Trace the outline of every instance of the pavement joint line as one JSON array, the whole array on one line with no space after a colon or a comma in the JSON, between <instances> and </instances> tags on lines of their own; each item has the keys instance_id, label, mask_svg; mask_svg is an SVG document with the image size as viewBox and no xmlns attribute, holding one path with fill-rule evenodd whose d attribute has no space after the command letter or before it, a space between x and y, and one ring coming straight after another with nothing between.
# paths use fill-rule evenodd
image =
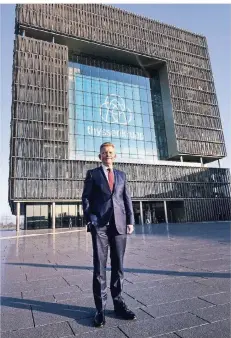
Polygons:
<instances>
[{"instance_id":1,"label":"pavement joint line","mask_svg":"<svg viewBox=\"0 0 231 338\"><path fill-rule=\"evenodd\" d=\"M206 302L209 304L213 305L217 305L216 304L211 302L207 300L202 298L204 296L198 296L197 298Z\"/></svg>"},{"instance_id":2,"label":"pavement joint line","mask_svg":"<svg viewBox=\"0 0 231 338\"><path fill-rule=\"evenodd\" d=\"M181 338L183 337L178 334L176 333L178 332L173 331L175 332L171 332L175 335L177 335L175 336Z\"/></svg>"},{"instance_id":3,"label":"pavement joint line","mask_svg":"<svg viewBox=\"0 0 231 338\"><path fill-rule=\"evenodd\" d=\"M211 324L211 322L207 320L202 317L201 317L198 315L192 312L189 311L187 312L195 316L209 324Z\"/></svg>"},{"instance_id":4,"label":"pavement joint line","mask_svg":"<svg viewBox=\"0 0 231 338\"><path fill-rule=\"evenodd\" d=\"M73 330L71 325L69 321L66 321L68 326L69 326L73 335L74 337L75 335L75 334L74 330Z\"/></svg>"},{"instance_id":5,"label":"pavement joint line","mask_svg":"<svg viewBox=\"0 0 231 338\"><path fill-rule=\"evenodd\" d=\"M77 230L66 231L60 232L53 232L38 234L31 234L19 235L8 237L0 237L0 240L3 240L14 239L28 237L42 236L49 235L54 235L66 233L78 232L82 232L84 231L85 233L86 229L80 230L79 229Z\"/></svg>"},{"instance_id":6,"label":"pavement joint line","mask_svg":"<svg viewBox=\"0 0 231 338\"><path fill-rule=\"evenodd\" d=\"M118 330L122 332L123 333L125 337L129 338L129 336L122 330L123 329L119 327L121 326L117 326Z\"/></svg>"}]
</instances>

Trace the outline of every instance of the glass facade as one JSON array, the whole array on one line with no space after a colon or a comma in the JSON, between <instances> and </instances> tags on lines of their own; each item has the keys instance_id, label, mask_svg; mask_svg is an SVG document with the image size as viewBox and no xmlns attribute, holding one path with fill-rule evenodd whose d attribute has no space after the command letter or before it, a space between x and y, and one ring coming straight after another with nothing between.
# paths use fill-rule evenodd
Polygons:
<instances>
[{"instance_id":1,"label":"glass facade","mask_svg":"<svg viewBox=\"0 0 231 338\"><path fill-rule=\"evenodd\" d=\"M26 216L24 220L25 222L25 229L33 229L46 228L50 228L50 209L48 205L46 204L27 204L26 207Z\"/></svg>"},{"instance_id":2,"label":"glass facade","mask_svg":"<svg viewBox=\"0 0 231 338\"><path fill-rule=\"evenodd\" d=\"M103 68L101 63L101 67L98 67L78 62L69 62L69 159L97 160L100 146L103 142L110 141L116 146L117 161L121 162L152 163L156 160L157 154L156 140L153 113L152 98L150 86L150 78L139 75L121 71Z\"/></svg>"},{"instance_id":3,"label":"glass facade","mask_svg":"<svg viewBox=\"0 0 231 338\"><path fill-rule=\"evenodd\" d=\"M25 220L24 229L46 229L52 228L53 209L51 204L26 204L25 217L24 222ZM75 227L80 227L84 226L83 214L81 202L77 202L74 204L68 204L64 203L55 205L55 218L56 228L60 228L62 227L66 228Z\"/></svg>"}]
</instances>

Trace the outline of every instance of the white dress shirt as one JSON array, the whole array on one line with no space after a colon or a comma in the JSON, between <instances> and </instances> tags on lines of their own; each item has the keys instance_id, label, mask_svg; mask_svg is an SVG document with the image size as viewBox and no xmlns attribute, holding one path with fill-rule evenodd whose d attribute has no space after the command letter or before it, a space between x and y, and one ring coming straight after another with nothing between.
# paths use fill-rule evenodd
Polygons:
<instances>
[{"instance_id":1,"label":"white dress shirt","mask_svg":"<svg viewBox=\"0 0 231 338\"><path fill-rule=\"evenodd\" d=\"M113 168L106 167L103 163L102 166L102 167L105 175L108 181L108 170L106 169L111 169L113 174L114 177L114 175Z\"/></svg>"}]
</instances>

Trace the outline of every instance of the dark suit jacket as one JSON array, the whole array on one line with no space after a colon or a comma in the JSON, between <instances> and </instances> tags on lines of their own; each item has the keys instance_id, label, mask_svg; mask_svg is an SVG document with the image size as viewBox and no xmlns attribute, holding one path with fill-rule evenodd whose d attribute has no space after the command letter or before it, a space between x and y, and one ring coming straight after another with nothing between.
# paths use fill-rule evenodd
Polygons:
<instances>
[{"instance_id":1,"label":"dark suit jacket","mask_svg":"<svg viewBox=\"0 0 231 338\"><path fill-rule=\"evenodd\" d=\"M131 198L126 185L126 177L124 172L114 169L113 168L114 176L114 188L112 192L109 187L108 181L104 173L102 166L87 171L82 197L82 202L84 215L87 222L92 222L96 226L100 227L104 226L108 223L113 212L114 214L115 223L117 230L120 234L126 234L128 224L134 224L134 216Z\"/></svg>"}]
</instances>

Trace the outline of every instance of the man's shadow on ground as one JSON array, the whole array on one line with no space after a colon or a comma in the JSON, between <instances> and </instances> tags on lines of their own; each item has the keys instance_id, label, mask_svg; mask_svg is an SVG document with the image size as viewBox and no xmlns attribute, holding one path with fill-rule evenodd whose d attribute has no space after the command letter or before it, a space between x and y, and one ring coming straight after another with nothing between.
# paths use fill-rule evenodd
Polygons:
<instances>
[{"instance_id":1,"label":"man's shadow on ground","mask_svg":"<svg viewBox=\"0 0 231 338\"><path fill-rule=\"evenodd\" d=\"M68 318L70 320L74 320L80 325L94 328L93 321L96 309L92 307L88 307L73 305L64 304L40 301L36 300L15 298L16 297L1 296L1 306L11 307L17 309L29 310L58 315ZM113 310L109 309L105 311L106 316L111 318L116 317ZM57 321L53 321L42 324L37 324L35 319L35 324L37 328L40 325L46 325L53 324L57 323ZM64 317L63 319L58 321L66 321ZM4 317L4 308L2 312ZM33 317L35 317L34 314L33 312Z\"/></svg>"}]
</instances>

